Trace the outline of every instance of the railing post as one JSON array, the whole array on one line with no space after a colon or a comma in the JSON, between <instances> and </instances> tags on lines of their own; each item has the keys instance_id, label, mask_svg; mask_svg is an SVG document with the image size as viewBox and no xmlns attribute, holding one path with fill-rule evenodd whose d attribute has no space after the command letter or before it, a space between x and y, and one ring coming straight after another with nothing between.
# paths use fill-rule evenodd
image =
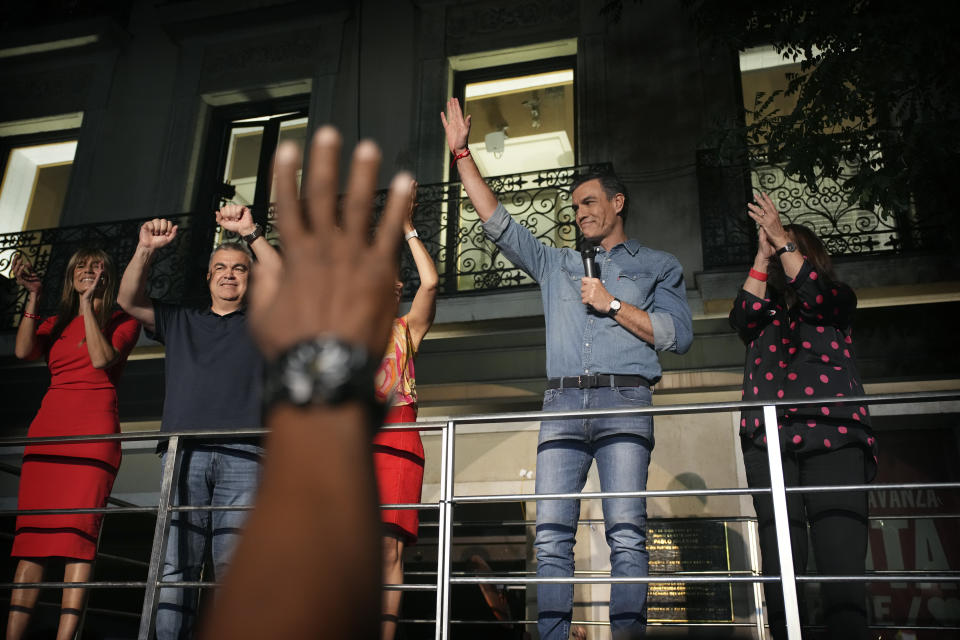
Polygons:
<instances>
[{"instance_id":1,"label":"railing post","mask_svg":"<svg viewBox=\"0 0 960 640\"><path fill-rule=\"evenodd\" d=\"M454 493L454 456L455 422L450 420L442 431L441 454L441 474L438 523L438 566L435 635L435 640L446 640L449 636L450 617L449 613L452 535L452 501Z\"/></svg>"},{"instance_id":2,"label":"railing post","mask_svg":"<svg viewBox=\"0 0 960 640\"><path fill-rule=\"evenodd\" d=\"M155 528L138 636L139 640L149 640L153 632L159 597L159 584L161 577L161 569L166 549L171 517L170 507L172 495L177 485L176 478L179 472L181 457L179 453L179 436L173 436L169 438L162 472L160 492Z\"/></svg>"},{"instance_id":3,"label":"railing post","mask_svg":"<svg viewBox=\"0 0 960 640\"><path fill-rule=\"evenodd\" d=\"M444 602L443 594L444 574L444 559L447 531L446 525L447 515L445 508L446 485L446 470L448 462L447 455L447 443L449 436L449 424L441 429L440 464L440 481L438 505L437 572L435 618L435 640L442 640L442 610Z\"/></svg>"},{"instance_id":4,"label":"railing post","mask_svg":"<svg viewBox=\"0 0 960 640\"><path fill-rule=\"evenodd\" d=\"M758 526L755 520L747 521L749 559L751 572L754 576L762 575L761 566L761 562L758 553L759 543ZM764 640L764 628L765 624L763 606L763 583L759 582L755 582L751 585L752 589L754 614L756 623L757 640Z\"/></svg>"},{"instance_id":5,"label":"railing post","mask_svg":"<svg viewBox=\"0 0 960 640\"><path fill-rule=\"evenodd\" d=\"M796 583L792 554L783 470L779 442L779 430L775 405L766 405L764 409L765 430L771 485L771 497L773 506L782 588L786 618L787 636L789 640L801 640Z\"/></svg>"}]
</instances>

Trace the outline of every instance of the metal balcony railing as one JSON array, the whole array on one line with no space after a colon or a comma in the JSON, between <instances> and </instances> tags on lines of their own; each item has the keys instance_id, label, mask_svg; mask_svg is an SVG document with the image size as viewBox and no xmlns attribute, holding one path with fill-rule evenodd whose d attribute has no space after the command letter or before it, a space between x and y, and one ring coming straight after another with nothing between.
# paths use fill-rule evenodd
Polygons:
<instances>
[{"instance_id":1,"label":"metal balcony railing","mask_svg":"<svg viewBox=\"0 0 960 640\"><path fill-rule=\"evenodd\" d=\"M389 429L415 428L421 431L440 431L440 494L437 502L403 505L382 505L386 508L432 510L438 511L437 533L438 551L435 584L385 585L389 589L436 592L435 619L407 621L434 624L436 640L449 638L451 625L475 621L453 620L451 614L451 586L489 584L520 586L542 583L604 584L633 582L658 583L749 583L754 585L754 621L679 625L693 626L754 627L760 639L764 630L759 583L778 581L782 583L789 639L800 640L801 632L796 585L809 582L852 581L910 583L960 583L960 571L873 572L854 576L794 575L785 494L836 491L875 491L909 488L960 490L960 482L785 487L779 447L767 447L772 488L716 488L669 490L656 489L634 492L593 492L562 494L457 495L454 473L456 431L462 426L612 415L678 415L727 412L763 407L767 441L778 441L776 406L818 405L823 403L867 405L953 401L960 399L960 390L804 400L722 402L597 411L525 412L478 415L424 421L406 425L390 425ZM664 573L641 577L612 577L606 572L583 572L568 578L538 578L527 573L502 575L453 573L451 560L454 506L475 503L577 499L751 495L772 493L781 576L760 575L756 556L755 523L751 523L751 572L724 571ZM0 583L0 589L44 587L56 588L73 587L145 589L138 637L144 640L151 638L160 588L214 587L214 582L160 582L160 572L172 514L177 511L222 509L245 510L250 506L212 507L173 506L171 500L176 483L182 441L194 438L232 438L266 433L258 428L223 432L143 432L112 435L45 438L8 438L0 440L0 448L98 440L145 441L168 440L168 448L162 474L158 507L112 507L104 509L59 509L29 510L30 514L77 513L153 513L157 516L146 580L78 583L49 582L24 584ZM25 512L9 510L0 513L7 516ZM584 621L583 624L605 624L601 621ZM532 619L513 623L533 624Z\"/></svg>"},{"instance_id":2,"label":"metal balcony railing","mask_svg":"<svg viewBox=\"0 0 960 640\"><path fill-rule=\"evenodd\" d=\"M948 253L955 250L956 238L952 238L948 211L929 211L913 203L901 210L866 208L849 198L851 190L846 181L858 174L858 166L854 161L844 162L840 178L822 176L815 186L802 183L797 176L787 172L782 164L770 163L765 155L755 148L744 148L735 159L718 150L704 150L697 153L697 172L699 185L704 267L713 268L749 264L756 253L756 226L746 214L746 204L757 190L767 192L786 221L807 226L817 234L833 257L912 252Z\"/></svg>"},{"instance_id":3,"label":"metal balcony railing","mask_svg":"<svg viewBox=\"0 0 960 640\"><path fill-rule=\"evenodd\" d=\"M504 257L498 248L484 236L478 216L458 181L420 185L414 221L420 236L436 263L440 277L440 295L448 296L532 286L533 281ZM71 255L80 247L97 246L111 255L120 275L137 245L139 226L149 218L125 220L4 234L0 234L0 274L7 275L14 254L23 254L43 276L44 292L39 313L45 316L54 314L62 286L65 267ZM610 164L586 165L490 177L485 179L512 216L547 246L572 247L576 245L577 232L568 189L578 173L590 170L611 170ZM152 298L171 303L204 303L206 299L204 276L209 252L217 242L233 236L216 228L212 214L183 213L167 217L179 225L178 240L158 253L151 270L148 291ZM17 327L27 295L10 280L0 282L0 330ZM399 275L405 284L403 296L410 299L420 283L410 253L403 251ZM272 223L275 213L272 206L266 212L254 211L254 217L266 221L267 239L278 241ZM382 209L387 195L384 189L374 196L375 217Z\"/></svg>"}]
</instances>

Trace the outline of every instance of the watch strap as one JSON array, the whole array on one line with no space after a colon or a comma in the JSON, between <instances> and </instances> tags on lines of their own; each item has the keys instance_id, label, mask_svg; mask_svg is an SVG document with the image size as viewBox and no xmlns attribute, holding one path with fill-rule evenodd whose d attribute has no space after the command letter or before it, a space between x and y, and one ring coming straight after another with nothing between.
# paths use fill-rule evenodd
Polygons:
<instances>
[{"instance_id":1,"label":"watch strap","mask_svg":"<svg viewBox=\"0 0 960 640\"><path fill-rule=\"evenodd\" d=\"M256 239L263 236L264 232L263 227L257 222L253 231L249 234L241 236L242 240L249 245L253 243Z\"/></svg>"}]
</instances>

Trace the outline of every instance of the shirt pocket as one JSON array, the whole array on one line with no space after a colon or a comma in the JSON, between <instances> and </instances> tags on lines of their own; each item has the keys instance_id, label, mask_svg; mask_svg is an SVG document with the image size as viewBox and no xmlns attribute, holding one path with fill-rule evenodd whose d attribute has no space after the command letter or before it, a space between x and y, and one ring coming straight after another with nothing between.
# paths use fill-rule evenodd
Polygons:
<instances>
[{"instance_id":1,"label":"shirt pocket","mask_svg":"<svg viewBox=\"0 0 960 640\"><path fill-rule=\"evenodd\" d=\"M613 282L608 281L606 286L610 293L622 301L644 310L652 305L654 288L656 283L656 277L646 272L630 271L622 271Z\"/></svg>"},{"instance_id":2,"label":"shirt pocket","mask_svg":"<svg viewBox=\"0 0 960 640\"><path fill-rule=\"evenodd\" d=\"M581 289L583 274L569 271L566 267L562 266L559 273L558 280L558 284L560 299L566 301L575 301L579 302L582 300Z\"/></svg>"}]
</instances>

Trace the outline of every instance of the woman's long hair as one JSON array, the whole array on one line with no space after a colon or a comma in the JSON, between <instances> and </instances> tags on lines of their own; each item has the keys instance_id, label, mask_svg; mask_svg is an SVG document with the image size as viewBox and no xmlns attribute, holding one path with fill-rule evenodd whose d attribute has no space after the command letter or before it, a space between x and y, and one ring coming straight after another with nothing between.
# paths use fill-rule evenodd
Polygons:
<instances>
[{"instance_id":1,"label":"woman's long hair","mask_svg":"<svg viewBox=\"0 0 960 640\"><path fill-rule=\"evenodd\" d=\"M823 243L815 233L806 226L798 224L789 224L784 226L797 248L797 251L809 261L820 277L825 278L829 282L838 283L833 267L831 257ZM778 259L771 259L769 266L770 279L768 284L771 288L781 293L788 308L794 306L797 301L796 296L791 288L786 286L786 278L781 265Z\"/></svg>"},{"instance_id":2,"label":"woman's long hair","mask_svg":"<svg viewBox=\"0 0 960 640\"><path fill-rule=\"evenodd\" d=\"M74 276L77 265L82 261L92 260L102 262L103 268L102 303L99 310L95 311L99 328L104 330L116 303L117 280L115 267L109 255L101 249L87 248L82 248L73 254L68 262L64 276L64 284L49 342L50 347L59 338L65 328L79 314L79 294L74 285Z\"/></svg>"}]
</instances>

